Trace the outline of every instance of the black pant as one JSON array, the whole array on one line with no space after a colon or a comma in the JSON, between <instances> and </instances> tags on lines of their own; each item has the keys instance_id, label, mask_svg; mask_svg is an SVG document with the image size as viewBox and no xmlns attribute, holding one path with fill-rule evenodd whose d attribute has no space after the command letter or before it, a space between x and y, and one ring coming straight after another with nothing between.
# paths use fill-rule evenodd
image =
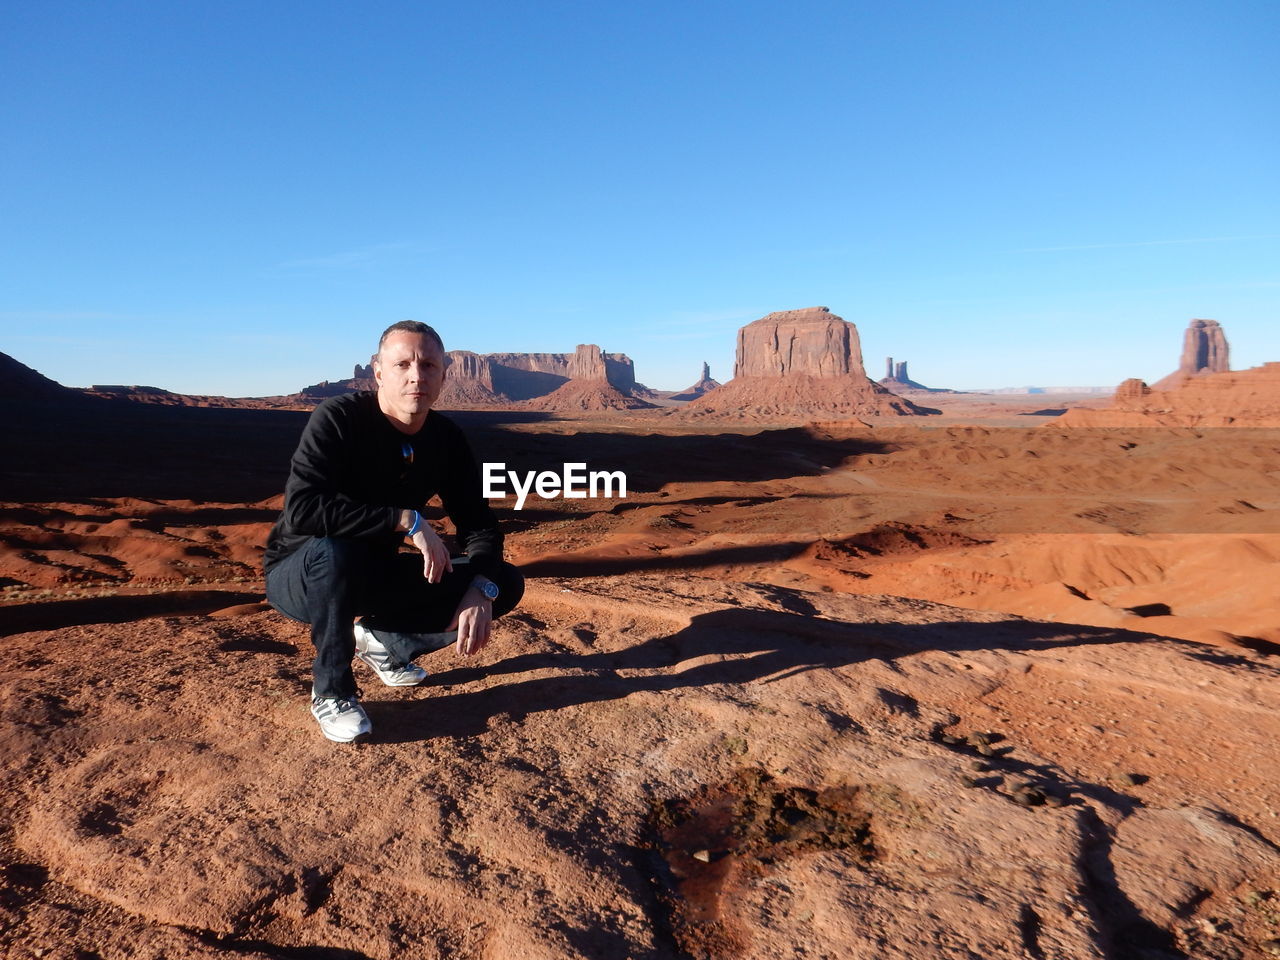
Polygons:
<instances>
[{"instance_id":1,"label":"black pant","mask_svg":"<svg viewBox=\"0 0 1280 960\"><path fill-rule=\"evenodd\" d=\"M392 553L383 545L355 539L313 538L303 547L274 564L266 574L266 598L275 609L294 620L310 624L316 654L313 669L315 695L325 697L349 697L357 691L351 667L355 644L352 622L359 616L401 665L453 641L454 633L443 634L475 574L466 557L452 559L453 569L437 584L428 584L423 575L423 559L419 553ZM524 581L516 567L504 562L494 580L500 592L493 611L495 619L514 608L523 595Z\"/></svg>"}]
</instances>

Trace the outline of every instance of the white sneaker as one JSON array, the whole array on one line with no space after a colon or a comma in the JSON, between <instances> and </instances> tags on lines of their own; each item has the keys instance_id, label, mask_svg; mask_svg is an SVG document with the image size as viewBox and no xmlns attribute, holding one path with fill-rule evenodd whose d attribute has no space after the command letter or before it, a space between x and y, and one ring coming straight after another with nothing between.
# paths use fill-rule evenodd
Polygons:
<instances>
[{"instance_id":1,"label":"white sneaker","mask_svg":"<svg viewBox=\"0 0 1280 960\"><path fill-rule=\"evenodd\" d=\"M312 693L311 712L319 723L323 734L329 740L342 743L352 742L368 737L372 730L372 724L356 696L345 698L324 698L316 696L313 688Z\"/></svg>"},{"instance_id":2,"label":"white sneaker","mask_svg":"<svg viewBox=\"0 0 1280 960\"><path fill-rule=\"evenodd\" d=\"M356 657L368 665L384 684L390 686L413 686L422 683L427 677L427 672L412 662L402 666L394 665L389 651L368 628L357 622L354 626L356 646Z\"/></svg>"}]
</instances>

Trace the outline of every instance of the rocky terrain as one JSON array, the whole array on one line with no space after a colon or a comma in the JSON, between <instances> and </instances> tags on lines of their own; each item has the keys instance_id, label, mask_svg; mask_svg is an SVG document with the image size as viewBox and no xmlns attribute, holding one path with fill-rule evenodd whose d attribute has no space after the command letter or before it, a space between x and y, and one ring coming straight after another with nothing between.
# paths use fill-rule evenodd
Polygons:
<instances>
[{"instance_id":1,"label":"rocky terrain","mask_svg":"<svg viewBox=\"0 0 1280 960\"><path fill-rule=\"evenodd\" d=\"M886 597L817 593L697 575L541 579L486 652L466 663L441 653L424 688L367 690L376 742L343 750L318 737L306 708L306 630L244 602L192 616L17 634L1 672L6 780L0 939L12 956L189 957L716 957L1266 957L1280 904L1271 745L1277 732L1276 669L1248 652L1232 654L1131 633L1047 624ZM209 696L213 681L234 695Z\"/></svg>"},{"instance_id":2,"label":"rocky terrain","mask_svg":"<svg viewBox=\"0 0 1280 960\"><path fill-rule=\"evenodd\" d=\"M375 740L351 749L322 740L307 710L308 631L265 608L257 566L304 412L164 407L105 401L81 408L4 406L23 467L0 484L0 628L10 653L0 668L0 953L17 957L541 957L1264 958L1280 937L1280 834L1275 756L1280 625L1272 586L1280 556L1280 481L1273 470L1277 431L952 426L936 429L830 421L802 427L716 426L649 418L573 419L530 412L456 414L484 458L524 471L576 460L628 473L627 499L538 501L518 513L500 504L511 555L529 576L529 595L477 658L432 654L423 688L389 690L362 673Z\"/></svg>"},{"instance_id":3,"label":"rocky terrain","mask_svg":"<svg viewBox=\"0 0 1280 960\"><path fill-rule=\"evenodd\" d=\"M1083 426L1084 409L1047 423L1042 398L945 395L928 421L904 417L863 374L855 329L824 311L794 311L744 327L738 358L749 371L696 402L739 388L734 417L704 420L594 407L613 396L608 354L586 344L566 362L559 409L456 412L480 457L526 472L578 461L627 474L626 498L498 502L511 556L529 578L526 599L476 658L431 654L423 687L393 690L360 673L375 738L355 748L325 742L308 711L309 633L264 604L259 561L306 411L138 402L66 389L4 356L0 407L10 454L0 482L0 748L0 955L27 958L527 958L1055 958L1259 960L1280 953L1280 786L1277 782L1280 522L1279 424L1257 426L1279 392L1280 366L1191 377L1174 391L1125 386L1117 426ZM458 351L458 383L492 388L495 366ZM1212 411L1229 411L1234 430L1205 429ZM544 357L519 373L552 377ZM574 390L590 405L568 414Z\"/></svg>"}]
</instances>

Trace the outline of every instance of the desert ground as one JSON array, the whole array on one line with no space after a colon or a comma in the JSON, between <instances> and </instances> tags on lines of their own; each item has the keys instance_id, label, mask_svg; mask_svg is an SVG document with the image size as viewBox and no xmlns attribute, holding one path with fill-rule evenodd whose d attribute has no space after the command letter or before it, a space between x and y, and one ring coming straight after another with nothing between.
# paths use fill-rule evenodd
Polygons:
<instances>
[{"instance_id":1,"label":"desert ground","mask_svg":"<svg viewBox=\"0 0 1280 960\"><path fill-rule=\"evenodd\" d=\"M113 958L622 958L1099 958L1244 960L1280 955L1280 658L1280 429L1063 427L1052 416L1064 398L947 396L929 400L942 416L791 424L682 420L662 410L576 417L530 412L458 412L480 458L526 472L573 462L627 473L627 498L532 500L521 512L501 503L508 556L524 568L529 592L477 657L431 654L425 686L393 690L360 673L374 740L345 748L322 740L308 711L309 632L265 606L259 561L306 412L129 403L3 404L8 461L0 485L0 629L9 650L0 667L0 950L10 957Z\"/></svg>"}]
</instances>

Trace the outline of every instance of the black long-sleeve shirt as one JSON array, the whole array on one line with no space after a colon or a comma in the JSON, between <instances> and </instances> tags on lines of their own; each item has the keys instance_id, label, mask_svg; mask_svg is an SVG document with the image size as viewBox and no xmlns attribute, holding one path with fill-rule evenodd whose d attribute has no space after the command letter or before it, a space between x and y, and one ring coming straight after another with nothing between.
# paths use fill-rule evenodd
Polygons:
<instances>
[{"instance_id":1,"label":"black long-sleeve shirt","mask_svg":"<svg viewBox=\"0 0 1280 960\"><path fill-rule=\"evenodd\" d=\"M395 530L401 509L419 509L437 492L457 531L458 545L466 552L476 571L492 577L502 557L502 537L496 517L483 496L480 473L468 443L456 423L432 410L417 434L404 434L393 427L379 408L376 394L366 392L327 399L314 409L292 458L283 511L269 537L263 565L269 568L316 536L384 541L387 551L396 552L405 535Z\"/></svg>"}]
</instances>

